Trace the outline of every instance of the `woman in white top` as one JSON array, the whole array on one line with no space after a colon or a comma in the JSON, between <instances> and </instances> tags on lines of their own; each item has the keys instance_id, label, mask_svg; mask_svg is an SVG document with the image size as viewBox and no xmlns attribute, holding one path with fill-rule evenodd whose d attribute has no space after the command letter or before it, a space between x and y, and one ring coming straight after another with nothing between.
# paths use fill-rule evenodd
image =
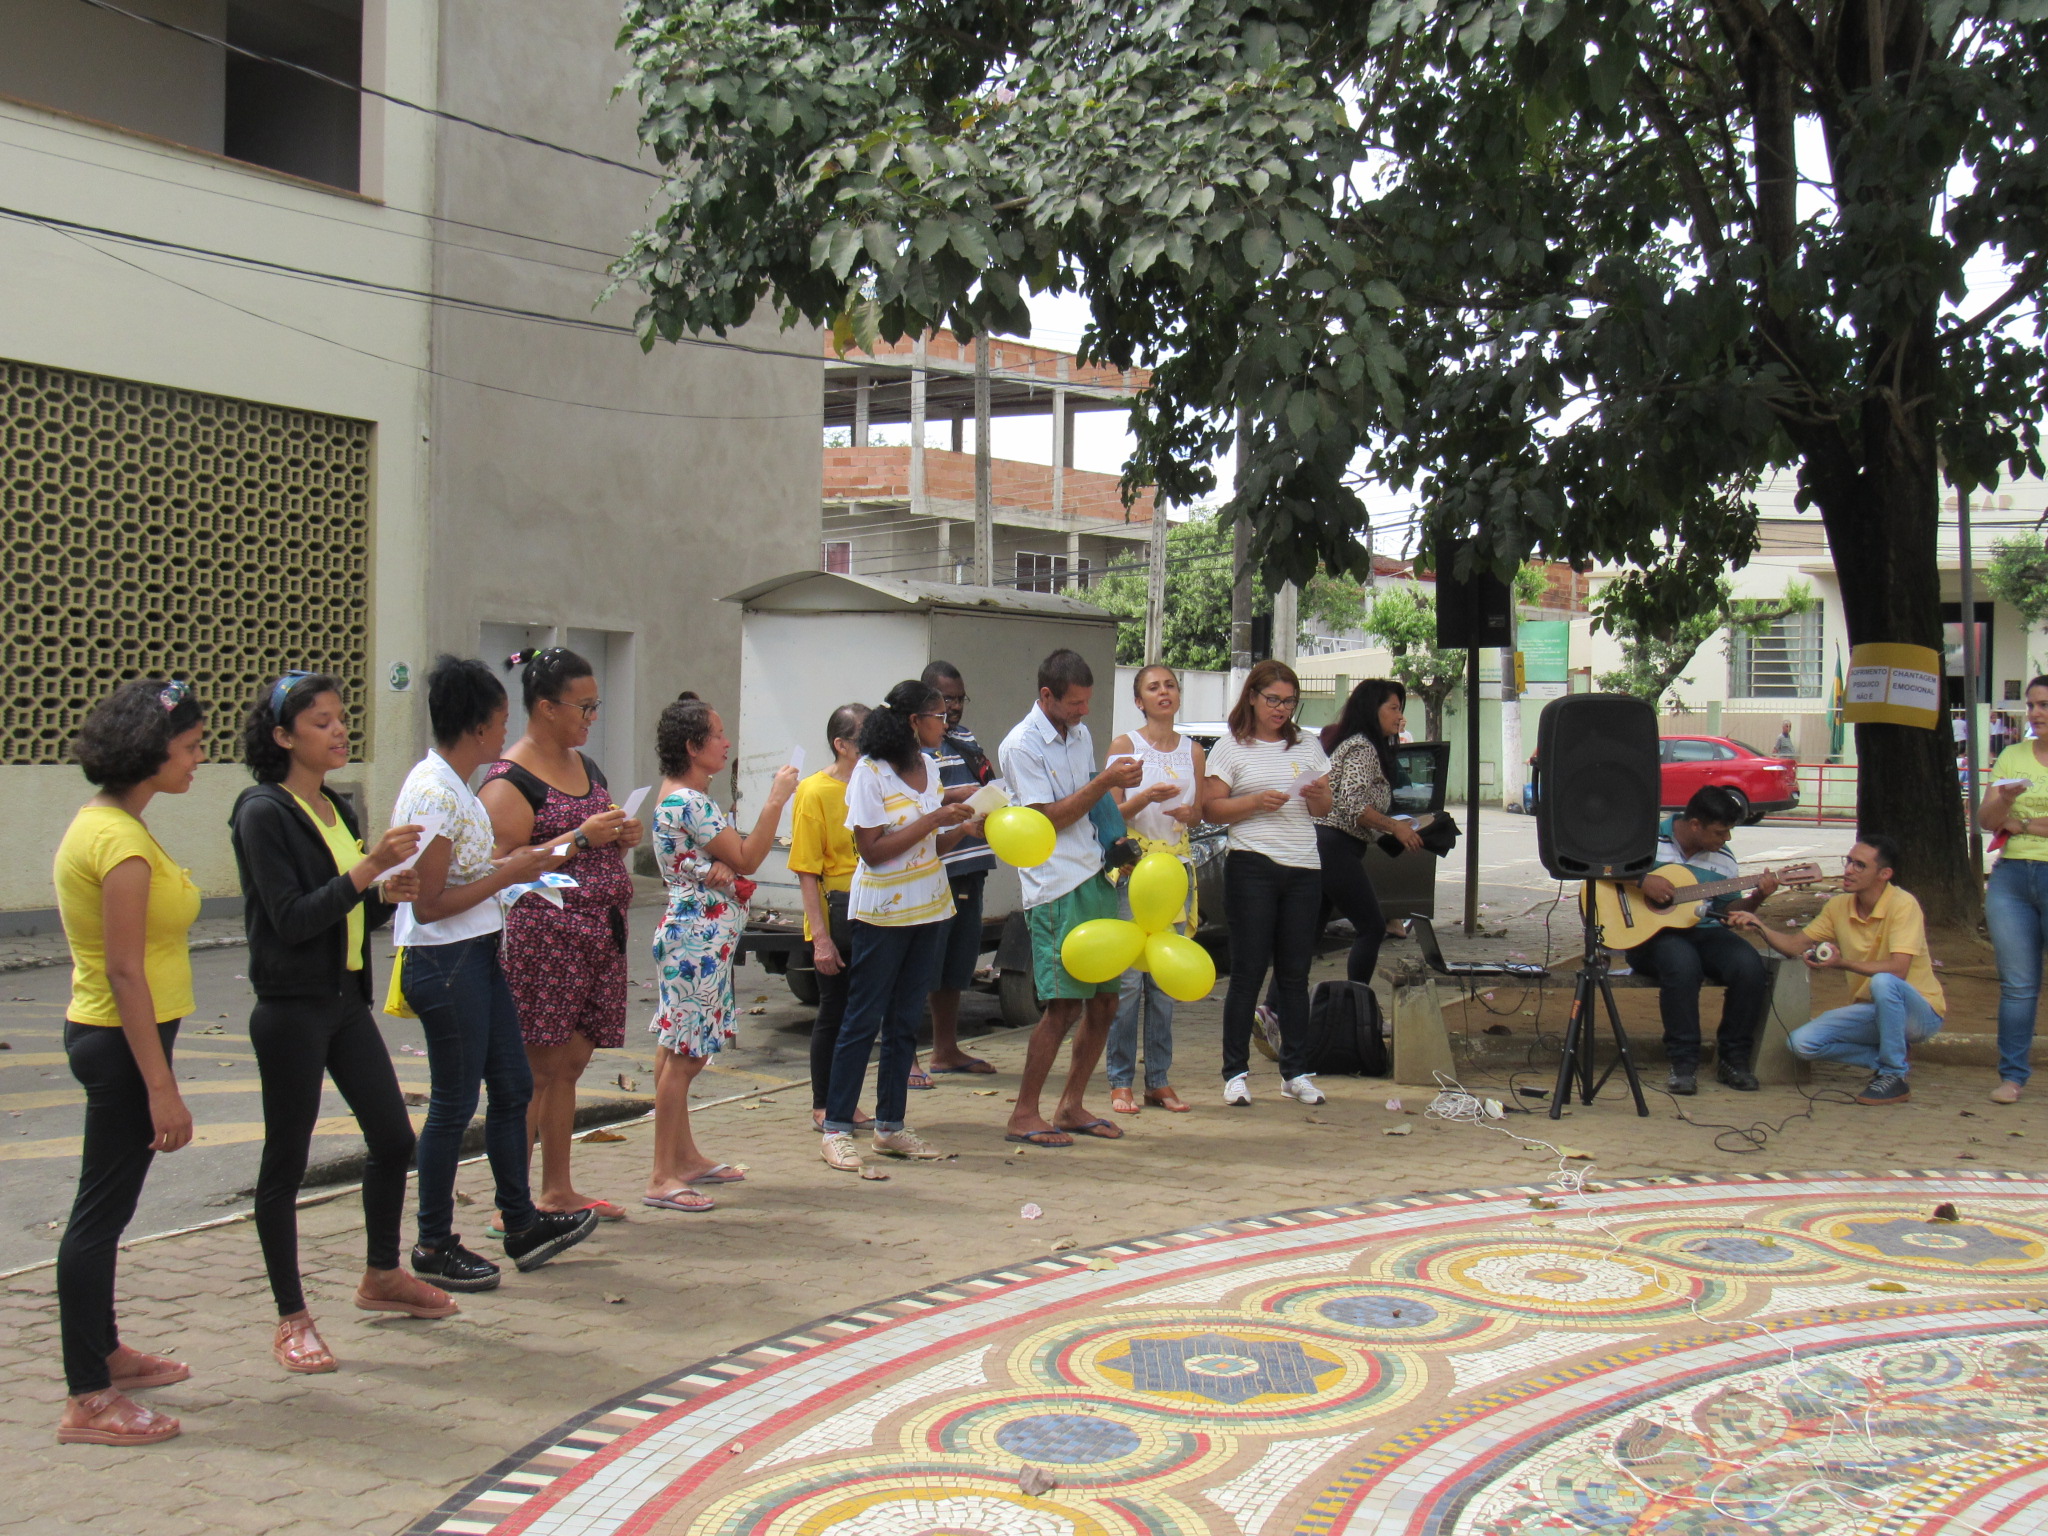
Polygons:
<instances>
[{"instance_id":1,"label":"woman in white top","mask_svg":"<svg viewBox=\"0 0 2048 1536\"><path fill-rule=\"evenodd\" d=\"M1205 759L1200 746L1173 728L1182 697L1177 676L1171 667L1156 663L1139 669L1132 688L1145 722L1135 734L1117 736L1110 745L1109 756L1132 755L1142 763L1139 784L1130 790L1113 790L1128 828L1148 854L1158 850L1185 861L1189 848L1189 829L1201 819L1200 794ZM1134 968L1123 976L1118 1008L1107 1039L1107 1071L1114 1113L1140 1113L1134 1087L1140 1014L1144 1016L1145 1104L1181 1114L1190 1108L1170 1087L1173 1002L1149 974ZM1188 923L1175 925L1182 932L1194 921L1192 877ZM1130 916L1127 889L1123 897L1124 916Z\"/></svg>"},{"instance_id":2,"label":"woman in white top","mask_svg":"<svg viewBox=\"0 0 2048 1536\"><path fill-rule=\"evenodd\" d=\"M964 836L975 815L965 803L944 804L937 769L924 754L942 742L947 720L944 700L932 685L913 679L898 683L862 723L858 744L862 754L846 787L847 824L859 855L848 904L852 943L846 1007L834 1052L821 1147L828 1166L856 1172L863 1166L852 1134L860 1089L876 1039L881 1039L873 1129L875 1150L902 1157L932 1159L943 1156L904 1125L908 1077L915 1055L915 1037L936 972L953 907L950 885L939 855Z\"/></svg>"},{"instance_id":3,"label":"woman in white top","mask_svg":"<svg viewBox=\"0 0 2048 1536\"><path fill-rule=\"evenodd\" d=\"M502 755L509 707L504 687L483 662L442 655L427 677L426 693L435 747L410 772L398 797L393 823L430 827L418 857L418 896L396 912L393 941L400 947L399 985L425 1036L430 1076L429 1108L418 1141L418 1241L410 1257L415 1273L450 1291L492 1290L501 1282L500 1267L467 1249L453 1230L455 1169L481 1092L489 1093L483 1144L495 1181L507 1254L522 1272L536 1267L586 1237L598 1221L595 1212L541 1213L530 1196L527 1109L533 1087L517 1011L500 963L501 893L560 865L568 857L538 846L513 849L499 859L490 817L467 780Z\"/></svg>"},{"instance_id":4,"label":"woman in white top","mask_svg":"<svg viewBox=\"0 0 2048 1536\"><path fill-rule=\"evenodd\" d=\"M1286 664L1268 659L1253 668L1229 717L1229 734L1215 744L1207 763L1201 812L1207 820L1229 827L1225 896L1231 951L1230 982L1224 1006L1223 1073L1226 1105L1249 1105L1249 1045L1261 988L1270 965L1277 982L1283 1093L1308 1105L1324 1102L1302 1063L1308 1020L1307 978L1313 954L1322 895L1321 865L1312 818L1329 813L1328 761L1316 736L1303 733L1293 720L1301 698L1298 677Z\"/></svg>"}]
</instances>

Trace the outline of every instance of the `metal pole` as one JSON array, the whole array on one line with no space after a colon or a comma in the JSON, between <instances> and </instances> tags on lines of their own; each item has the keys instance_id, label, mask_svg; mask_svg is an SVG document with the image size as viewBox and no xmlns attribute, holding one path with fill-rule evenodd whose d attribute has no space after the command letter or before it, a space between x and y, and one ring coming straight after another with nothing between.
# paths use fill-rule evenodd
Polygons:
<instances>
[{"instance_id":1,"label":"metal pole","mask_svg":"<svg viewBox=\"0 0 2048 1536\"><path fill-rule=\"evenodd\" d=\"M1465 830L1466 870L1464 914L1464 930L1467 936L1475 934L1478 928L1479 850L1479 826L1481 811L1480 730L1480 648L1475 644L1468 649L1467 672L1465 686L1468 820Z\"/></svg>"},{"instance_id":2,"label":"metal pole","mask_svg":"<svg viewBox=\"0 0 2048 1536\"><path fill-rule=\"evenodd\" d=\"M1965 737L1966 759L1964 779L1965 802L1972 866L1980 880L1983 875L1983 837L1975 814L1979 799L1979 734L1975 604L1968 490L1958 487L1958 515L1960 566L1960 615L1962 623L1963 690L1965 698Z\"/></svg>"},{"instance_id":3,"label":"metal pole","mask_svg":"<svg viewBox=\"0 0 2048 1536\"><path fill-rule=\"evenodd\" d=\"M991 449L990 440L991 397L989 344L985 333L975 339L973 400L975 420L975 585L988 586L994 582Z\"/></svg>"}]
</instances>

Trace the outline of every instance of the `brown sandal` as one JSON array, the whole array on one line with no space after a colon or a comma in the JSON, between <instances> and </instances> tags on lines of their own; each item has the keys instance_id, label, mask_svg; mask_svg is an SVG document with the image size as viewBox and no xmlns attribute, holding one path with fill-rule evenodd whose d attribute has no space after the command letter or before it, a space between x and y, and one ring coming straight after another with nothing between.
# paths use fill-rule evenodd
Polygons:
<instances>
[{"instance_id":1,"label":"brown sandal","mask_svg":"<svg viewBox=\"0 0 2048 1536\"><path fill-rule=\"evenodd\" d=\"M1113 1112L1131 1115L1140 1113L1132 1087L1112 1087L1111 1094L1111 1108Z\"/></svg>"},{"instance_id":2,"label":"brown sandal","mask_svg":"<svg viewBox=\"0 0 2048 1536\"><path fill-rule=\"evenodd\" d=\"M273 1358L287 1371L297 1374L322 1374L337 1371L338 1363L319 1335L310 1316L301 1319L279 1318L272 1347Z\"/></svg>"},{"instance_id":3,"label":"brown sandal","mask_svg":"<svg viewBox=\"0 0 2048 1536\"><path fill-rule=\"evenodd\" d=\"M182 1431L179 1421L136 1403L112 1387L74 1400L65 1409L67 1416L75 1406L87 1416L78 1424L59 1423L57 1442L117 1446L137 1446L155 1443L175 1437Z\"/></svg>"},{"instance_id":4,"label":"brown sandal","mask_svg":"<svg viewBox=\"0 0 2048 1536\"><path fill-rule=\"evenodd\" d=\"M1173 1113L1186 1113L1191 1111L1191 1106L1180 1099L1170 1085L1158 1090L1147 1090L1143 1101L1149 1106L1160 1108Z\"/></svg>"},{"instance_id":5,"label":"brown sandal","mask_svg":"<svg viewBox=\"0 0 2048 1536\"><path fill-rule=\"evenodd\" d=\"M134 1350L130 1363L131 1369L124 1373L112 1374L109 1381L112 1389L119 1392L127 1392L170 1385L188 1379L191 1373L188 1365L168 1358Z\"/></svg>"},{"instance_id":6,"label":"brown sandal","mask_svg":"<svg viewBox=\"0 0 2048 1536\"><path fill-rule=\"evenodd\" d=\"M421 1319L440 1319L455 1315L461 1310L446 1292L399 1269L396 1273L409 1282L406 1295L402 1297L381 1297L370 1294L359 1285L354 1297L355 1306L361 1310L376 1312L393 1312Z\"/></svg>"}]
</instances>

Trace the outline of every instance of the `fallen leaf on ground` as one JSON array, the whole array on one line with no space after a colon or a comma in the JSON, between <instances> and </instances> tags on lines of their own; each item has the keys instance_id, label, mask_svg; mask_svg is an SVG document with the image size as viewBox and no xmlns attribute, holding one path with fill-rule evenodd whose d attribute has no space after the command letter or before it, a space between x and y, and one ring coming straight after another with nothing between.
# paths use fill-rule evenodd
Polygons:
<instances>
[{"instance_id":1,"label":"fallen leaf on ground","mask_svg":"<svg viewBox=\"0 0 2048 1536\"><path fill-rule=\"evenodd\" d=\"M585 1133L577 1139L587 1143L612 1143L621 1142L627 1139L624 1134L604 1128L598 1128Z\"/></svg>"},{"instance_id":2,"label":"fallen leaf on ground","mask_svg":"<svg viewBox=\"0 0 2048 1536\"><path fill-rule=\"evenodd\" d=\"M606 1304L617 1305L624 1304L627 1298L625 1296L611 1293L605 1293L602 1298Z\"/></svg>"},{"instance_id":3,"label":"fallen leaf on ground","mask_svg":"<svg viewBox=\"0 0 2048 1536\"><path fill-rule=\"evenodd\" d=\"M864 1180L875 1181L887 1181L890 1177L889 1173L879 1168L865 1165L860 1170L859 1177Z\"/></svg>"},{"instance_id":4,"label":"fallen leaf on ground","mask_svg":"<svg viewBox=\"0 0 2048 1536\"><path fill-rule=\"evenodd\" d=\"M999 1090L987 1089L985 1090L969 1090L973 1096L995 1096Z\"/></svg>"},{"instance_id":5,"label":"fallen leaf on ground","mask_svg":"<svg viewBox=\"0 0 2048 1536\"><path fill-rule=\"evenodd\" d=\"M769 1001L768 994L761 994L756 996L751 1000L756 1003L765 1003Z\"/></svg>"},{"instance_id":6,"label":"fallen leaf on ground","mask_svg":"<svg viewBox=\"0 0 2048 1536\"><path fill-rule=\"evenodd\" d=\"M1063 1252L1078 1248L1080 1244L1078 1239L1070 1235L1063 1235L1053 1241L1050 1247L1052 1252Z\"/></svg>"},{"instance_id":7,"label":"fallen leaf on ground","mask_svg":"<svg viewBox=\"0 0 2048 1536\"><path fill-rule=\"evenodd\" d=\"M1020 1218L1027 1220L1033 1220L1041 1218L1043 1214L1042 1208L1035 1203L1027 1203L1020 1208Z\"/></svg>"},{"instance_id":8,"label":"fallen leaf on ground","mask_svg":"<svg viewBox=\"0 0 2048 1536\"><path fill-rule=\"evenodd\" d=\"M1931 1221L1952 1223L1960 1220L1957 1208L1952 1202L1942 1202L1935 1207L1930 1218Z\"/></svg>"},{"instance_id":9,"label":"fallen leaf on ground","mask_svg":"<svg viewBox=\"0 0 2048 1536\"><path fill-rule=\"evenodd\" d=\"M1094 1255L1087 1261L1086 1268L1092 1271L1106 1271L1115 1270L1118 1266L1115 1259L1107 1255Z\"/></svg>"},{"instance_id":10,"label":"fallen leaf on ground","mask_svg":"<svg viewBox=\"0 0 2048 1536\"><path fill-rule=\"evenodd\" d=\"M1581 1160L1592 1161L1595 1155L1582 1150L1570 1148L1558 1148L1559 1154L1563 1157L1570 1160Z\"/></svg>"},{"instance_id":11,"label":"fallen leaf on ground","mask_svg":"<svg viewBox=\"0 0 2048 1536\"><path fill-rule=\"evenodd\" d=\"M745 1450L745 1446L743 1442L736 1442L729 1445L728 1450L729 1454L740 1454Z\"/></svg>"},{"instance_id":12,"label":"fallen leaf on ground","mask_svg":"<svg viewBox=\"0 0 2048 1536\"><path fill-rule=\"evenodd\" d=\"M1961 1117L1970 1118L1980 1118L1977 1112L1971 1111L1965 1109L1958 1112Z\"/></svg>"},{"instance_id":13,"label":"fallen leaf on ground","mask_svg":"<svg viewBox=\"0 0 2048 1536\"><path fill-rule=\"evenodd\" d=\"M1957 1156L1962 1160L1979 1160L1976 1154L1966 1153L1961 1153Z\"/></svg>"},{"instance_id":14,"label":"fallen leaf on ground","mask_svg":"<svg viewBox=\"0 0 2048 1536\"><path fill-rule=\"evenodd\" d=\"M1043 1468L1028 1463L1020 1467L1017 1480L1020 1488L1025 1494L1036 1497L1055 1489L1058 1485L1056 1478Z\"/></svg>"},{"instance_id":15,"label":"fallen leaf on ground","mask_svg":"<svg viewBox=\"0 0 2048 1536\"><path fill-rule=\"evenodd\" d=\"M476 1202L474 1198L466 1193L457 1190L455 1197L456 1203L460 1206L474 1206Z\"/></svg>"},{"instance_id":16,"label":"fallen leaf on ground","mask_svg":"<svg viewBox=\"0 0 2048 1536\"><path fill-rule=\"evenodd\" d=\"M1906 1285L1889 1281L1881 1281L1868 1284L1865 1288L1871 1292L1890 1293L1908 1293L1909 1289Z\"/></svg>"},{"instance_id":17,"label":"fallen leaf on ground","mask_svg":"<svg viewBox=\"0 0 2048 1536\"><path fill-rule=\"evenodd\" d=\"M428 1103L428 1094L417 1091L405 1091L402 1095L403 1101L406 1105L416 1107L423 1106Z\"/></svg>"},{"instance_id":18,"label":"fallen leaf on ground","mask_svg":"<svg viewBox=\"0 0 2048 1536\"><path fill-rule=\"evenodd\" d=\"M614 1081L616 1086L624 1092L637 1092L637 1079L630 1078L621 1073L616 1075Z\"/></svg>"},{"instance_id":19,"label":"fallen leaf on ground","mask_svg":"<svg viewBox=\"0 0 2048 1536\"><path fill-rule=\"evenodd\" d=\"M2020 1130L2009 1130L2006 1134L2011 1137L2022 1137L2026 1134Z\"/></svg>"},{"instance_id":20,"label":"fallen leaf on ground","mask_svg":"<svg viewBox=\"0 0 2048 1536\"><path fill-rule=\"evenodd\" d=\"M1561 1208L1558 1203L1540 1196L1531 1196L1528 1202L1531 1208L1542 1210L1553 1210Z\"/></svg>"},{"instance_id":21,"label":"fallen leaf on ground","mask_svg":"<svg viewBox=\"0 0 2048 1536\"><path fill-rule=\"evenodd\" d=\"M1546 1228L1552 1227L1554 1223L1550 1218L1541 1216L1534 1216L1529 1218L1528 1225L1533 1227Z\"/></svg>"},{"instance_id":22,"label":"fallen leaf on ground","mask_svg":"<svg viewBox=\"0 0 2048 1536\"><path fill-rule=\"evenodd\" d=\"M1399 1126L1384 1128L1382 1134L1389 1136L1404 1136L1410 1134L1413 1128L1404 1124Z\"/></svg>"},{"instance_id":23,"label":"fallen leaf on ground","mask_svg":"<svg viewBox=\"0 0 2048 1536\"><path fill-rule=\"evenodd\" d=\"M751 1016L764 1015L768 1010L763 1006L753 1006L746 1010L747 1014Z\"/></svg>"}]
</instances>

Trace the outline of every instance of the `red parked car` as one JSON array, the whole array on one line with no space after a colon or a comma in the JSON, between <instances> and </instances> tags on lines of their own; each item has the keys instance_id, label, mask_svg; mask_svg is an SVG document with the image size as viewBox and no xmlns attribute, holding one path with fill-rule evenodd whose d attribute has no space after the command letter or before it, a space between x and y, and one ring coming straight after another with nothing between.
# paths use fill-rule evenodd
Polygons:
<instances>
[{"instance_id":1,"label":"red parked car","mask_svg":"<svg viewBox=\"0 0 2048 1536\"><path fill-rule=\"evenodd\" d=\"M1665 736L1660 738L1661 802L1665 810L1682 809L1695 791L1708 786L1726 788L1743 803L1742 824L1755 824L1766 814L1794 809L1800 804L1795 763L1768 756L1736 740L1706 736Z\"/></svg>"}]
</instances>

